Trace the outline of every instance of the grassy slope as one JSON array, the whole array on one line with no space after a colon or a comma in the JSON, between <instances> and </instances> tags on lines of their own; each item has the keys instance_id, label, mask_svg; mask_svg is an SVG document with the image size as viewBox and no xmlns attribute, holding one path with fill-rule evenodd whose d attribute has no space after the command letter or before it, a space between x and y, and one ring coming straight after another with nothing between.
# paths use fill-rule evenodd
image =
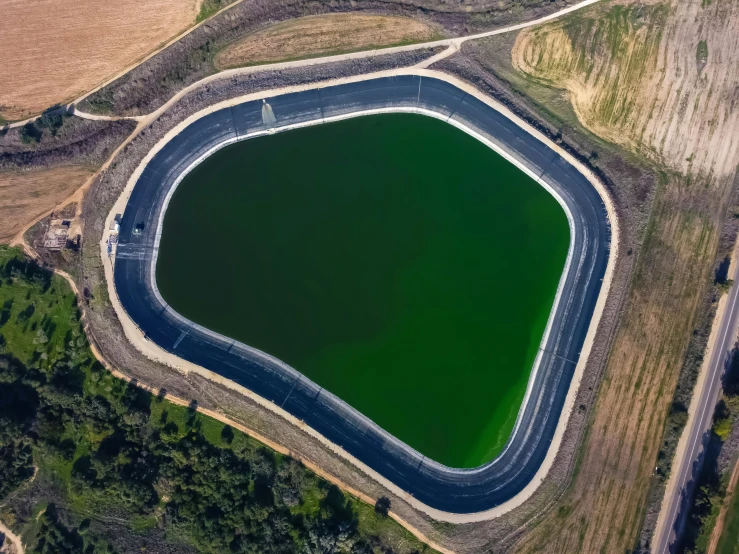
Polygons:
<instances>
[{"instance_id":1,"label":"grassy slope","mask_svg":"<svg viewBox=\"0 0 739 554\"><path fill-rule=\"evenodd\" d=\"M679 3L664 0L660 3L603 4L553 24L524 31L519 36L512 53L514 65L529 77L546 85L561 87L569 91L573 106L583 124L600 136L683 173L701 174L713 177L727 177L736 167L737 144L726 137L735 135L738 115L730 100L739 72L733 66L727 71L721 58L733 59L739 50L732 38L739 26L739 10L731 3L702 8L694 2Z\"/></svg>"},{"instance_id":2,"label":"grassy slope","mask_svg":"<svg viewBox=\"0 0 739 554\"><path fill-rule=\"evenodd\" d=\"M123 414L129 411L121 403L129 385L105 371L94 361L81 326L75 297L64 279L41 271L37 279L28 279L16 272L14 277L0 279L0 333L4 339L0 343L0 354L11 355L27 365L39 366L42 370L52 368L58 360L71 357L84 374L84 398L103 397ZM103 525L111 518L117 520L117 530L144 537L163 524L162 515L167 508L166 494L151 510L136 510L117 492L80 485L72 469L81 458L95 453L109 433L83 421L77 424L68 421L55 437L60 441L71 439L75 445L73 457L69 460L41 440L35 440L33 460L39 471L33 484L24 486L14 493L12 502L0 503L0 517L21 532L26 544L34 544L40 525L37 518L24 518L20 506L27 502L34 514L39 514L51 499L68 514L66 519L75 524L87 517ZM242 460L255 464L264 446L236 430L230 444L222 438L224 424L142 391L144 401L150 408L145 426L149 431L162 433L166 424L175 424L179 430L173 440L184 440L193 430L215 447L233 452ZM409 533L389 518L378 516L372 507L345 496L354 511L360 536L378 548L390 548L398 554L429 550ZM288 508L294 517L316 517L322 510L332 487L304 468L299 504ZM189 527L164 525L164 535L171 544L196 542ZM0 269L23 258L19 251L0 246ZM270 451L279 467L286 458ZM110 537L104 537L99 541L104 545ZM45 484L39 489L35 488L40 482Z\"/></svg>"}]
</instances>

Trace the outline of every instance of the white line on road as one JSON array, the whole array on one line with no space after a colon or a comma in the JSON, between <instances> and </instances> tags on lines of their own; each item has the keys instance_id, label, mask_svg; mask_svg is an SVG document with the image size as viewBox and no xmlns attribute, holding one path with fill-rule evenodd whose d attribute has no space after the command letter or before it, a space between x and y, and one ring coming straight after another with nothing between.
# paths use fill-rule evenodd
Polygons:
<instances>
[{"instance_id":1,"label":"white line on road","mask_svg":"<svg viewBox=\"0 0 739 554\"><path fill-rule=\"evenodd\" d=\"M542 24L599 2L601 0L584 0L584 1L534 20L480 33L459 37L381 49L374 49L346 54L341 54L294 61L274 63L226 70L207 77L183 89L162 107L149 114L140 116L107 116L75 111L75 114L87 119L102 120L114 120L129 119L137 121L151 120L167 109L174 102L188 92L210 82L235 76L275 70L281 70L372 57L379 51L381 55L405 52L447 45L447 49L417 64L418 68L425 68L432 64L445 58L459 50L464 42L506 33ZM69 109L101 88L97 88L84 94L65 107ZM9 124L10 128L21 126L38 118L34 117ZM143 63L161 51L159 50L140 62ZM129 67L127 73L139 66ZM170 46L172 41L162 48ZM109 85L112 80L102 86Z\"/></svg>"},{"instance_id":2,"label":"white line on road","mask_svg":"<svg viewBox=\"0 0 739 554\"><path fill-rule=\"evenodd\" d=\"M693 465L703 449L703 435L711 424L713 412L717 403L726 356L733 347L739 328L739 287L733 286L729 293L723 313L718 313L713 326L718 325L718 340L707 346L712 351L708 357L709 365L704 367L694 390L687 423L679 442L671 474L668 481L652 543L652 554L667 554L677 538L675 534L676 521L682 506L683 495L693 476ZM739 279L739 263L734 262L733 280ZM733 254L736 261L737 249Z\"/></svg>"}]
</instances>

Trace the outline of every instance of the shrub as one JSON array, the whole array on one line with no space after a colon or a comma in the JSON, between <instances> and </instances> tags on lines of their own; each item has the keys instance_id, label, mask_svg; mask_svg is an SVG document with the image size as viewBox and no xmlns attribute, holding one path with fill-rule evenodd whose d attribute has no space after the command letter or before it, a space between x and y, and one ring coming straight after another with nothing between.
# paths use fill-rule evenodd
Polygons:
<instances>
[{"instance_id":1,"label":"shrub","mask_svg":"<svg viewBox=\"0 0 739 554\"><path fill-rule=\"evenodd\" d=\"M29 122L22 127L20 133L20 137L23 143L28 144L39 143L41 139L43 134L42 130L37 127L34 122Z\"/></svg>"},{"instance_id":2,"label":"shrub","mask_svg":"<svg viewBox=\"0 0 739 554\"><path fill-rule=\"evenodd\" d=\"M390 499L382 495L377 501L375 505L375 509L376 513L386 517L388 515L391 505Z\"/></svg>"}]
</instances>

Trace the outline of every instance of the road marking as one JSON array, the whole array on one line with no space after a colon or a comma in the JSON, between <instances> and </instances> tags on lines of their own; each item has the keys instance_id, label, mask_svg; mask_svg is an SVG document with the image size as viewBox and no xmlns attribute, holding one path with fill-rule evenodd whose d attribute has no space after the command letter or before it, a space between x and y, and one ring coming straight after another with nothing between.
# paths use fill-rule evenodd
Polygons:
<instances>
[{"instance_id":1,"label":"road marking","mask_svg":"<svg viewBox=\"0 0 739 554\"><path fill-rule=\"evenodd\" d=\"M173 347L173 350L177 349L177 348L182 341L187 335L188 334L190 329L188 328L187 330L182 332L179 337L176 341Z\"/></svg>"},{"instance_id":2,"label":"road marking","mask_svg":"<svg viewBox=\"0 0 739 554\"><path fill-rule=\"evenodd\" d=\"M291 394L297 385L300 380L302 376L302 374L301 373L295 381L292 387L284 400L280 406L282 409L289 398Z\"/></svg>"}]
</instances>

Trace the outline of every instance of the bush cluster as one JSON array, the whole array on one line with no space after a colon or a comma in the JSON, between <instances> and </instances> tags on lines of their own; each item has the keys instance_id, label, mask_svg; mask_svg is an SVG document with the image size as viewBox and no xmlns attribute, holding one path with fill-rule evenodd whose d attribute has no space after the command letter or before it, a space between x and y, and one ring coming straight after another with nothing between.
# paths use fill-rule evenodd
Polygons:
<instances>
[{"instance_id":1,"label":"bush cluster","mask_svg":"<svg viewBox=\"0 0 739 554\"><path fill-rule=\"evenodd\" d=\"M74 304L64 308L71 323L69 329L44 325L54 288L47 271L18 258L3 263L0 250L0 299L9 296L36 308L32 314L20 305L8 307L11 316L0 330L17 342L24 336L34 352L23 359L17 345L8 341L0 352L0 503L31 478L37 465L40 474L59 480L59 473L70 475L60 488L70 502L48 508L31 552L78 552L88 554L125 550L125 541L97 537L78 522L80 515L114 513L116 517L150 521L162 530L169 541L184 542L202 553L357 553L393 552L381 534L359 532L359 504L288 456L279 455L232 428L201 416L193 407L185 409L107 373L88 348ZM395 523L380 517L379 522Z\"/></svg>"}]
</instances>

